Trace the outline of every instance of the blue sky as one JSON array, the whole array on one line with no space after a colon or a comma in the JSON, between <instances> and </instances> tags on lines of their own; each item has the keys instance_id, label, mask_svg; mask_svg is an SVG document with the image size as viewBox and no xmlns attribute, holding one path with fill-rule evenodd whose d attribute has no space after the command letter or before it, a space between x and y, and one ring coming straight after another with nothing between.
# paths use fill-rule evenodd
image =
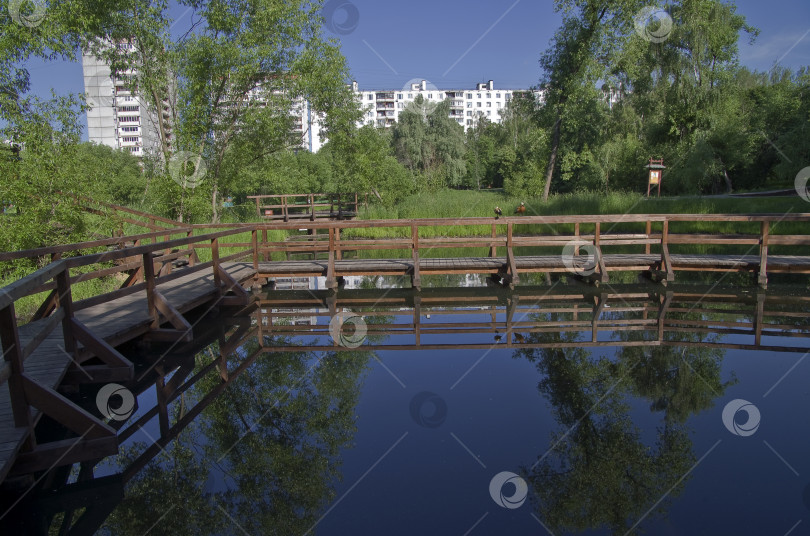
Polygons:
<instances>
[{"instance_id":1,"label":"blue sky","mask_svg":"<svg viewBox=\"0 0 810 536\"><path fill-rule=\"evenodd\" d=\"M525 88L537 83L540 76L538 58L549 42L560 21L551 0L506 0L502 2L458 0L433 1L425 0L391 1L353 0L327 0L326 5L336 7L327 34L339 39L353 76L362 89L401 88L412 78L427 79L441 89L472 88L475 83L492 79L498 88ZM769 70L778 59L781 65L794 68L810 64L810 0L736 0L737 10L762 32L754 45L740 42L740 63L759 70ZM52 88L61 93L84 91L81 64L64 62L31 62L32 92L48 96ZM189 23L187 8L176 6L171 11L176 20L175 31L184 31Z\"/></svg>"}]
</instances>

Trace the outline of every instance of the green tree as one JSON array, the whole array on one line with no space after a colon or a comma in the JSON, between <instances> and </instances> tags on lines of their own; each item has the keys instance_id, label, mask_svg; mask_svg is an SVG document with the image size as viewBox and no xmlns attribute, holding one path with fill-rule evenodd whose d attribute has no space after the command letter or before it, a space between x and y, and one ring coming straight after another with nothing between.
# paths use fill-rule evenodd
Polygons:
<instances>
[{"instance_id":1,"label":"green tree","mask_svg":"<svg viewBox=\"0 0 810 536\"><path fill-rule=\"evenodd\" d=\"M612 70L617 54L632 33L634 15L644 3L637 0L555 0L555 9L563 12L562 25L555 34L550 47L541 57L540 64L544 72L542 86L545 90L544 125L551 130L550 152L546 169L543 199L547 201L562 142L569 137L578 138L582 127L587 125L580 112L593 105L597 82L606 78Z\"/></svg>"},{"instance_id":2,"label":"green tree","mask_svg":"<svg viewBox=\"0 0 810 536\"><path fill-rule=\"evenodd\" d=\"M448 186L457 188L470 185L464 183L467 176L465 157L466 148L463 127L449 117L450 101L446 100L437 105L426 102L422 96L418 95L412 104L400 114L398 122L394 127L392 142L397 159L419 179L419 187L433 190Z\"/></svg>"}]
</instances>

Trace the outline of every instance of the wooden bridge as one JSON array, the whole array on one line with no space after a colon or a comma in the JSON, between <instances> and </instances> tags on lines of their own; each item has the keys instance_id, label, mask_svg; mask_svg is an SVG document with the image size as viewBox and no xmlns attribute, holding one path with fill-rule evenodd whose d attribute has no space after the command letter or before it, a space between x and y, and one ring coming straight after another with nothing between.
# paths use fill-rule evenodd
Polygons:
<instances>
[{"instance_id":1,"label":"wooden bridge","mask_svg":"<svg viewBox=\"0 0 810 536\"><path fill-rule=\"evenodd\" d=\"M138 407L138 417L112 423L120 443L130 438L157 416L159 426L150 444L120 467L118 474L93 475L99 460L82 463L76 480L64 466L8 516L19 526L26 520L42 528L58 522L71 529L64 534L94 534L125 495L124 487L257 359L280 352L354 351L358 349L338 346L329 333L329 321L341 311L350 310L366 316L368 337L359 351L438 350L450 347L484 351L495 348L514 350L574 347L714 348L805 353L810 347L810 297L692 286L618 285L600 288L557 285L553 287L489 288L442 288L420 293L405 289L317 291L307 290L273 290L249 308L202 323L193 341L179 346L126 386L140 402L155 400L149 407ZM452 344L438 343L436 336L462 335L473 341ZM172 415L171 404L182 404L185 410L180 417ZM218 341L217 351L199 355L213 341ZM716 340L714 334L733 336ZM598 336L605 331L617 337ZM190 389L194 396L182 398Z\"/></svg>"},{"instance_id":2,"label":"wooden bridge","mask_svg":"<svg viewBox=\"0 0 810 536\"><path fill-rule=\"evenodd\" d=\"M414 288L421 288L421 275L487 273L510 285L518 284L521 273L564 273L584 278L596 283L608 282L610 271L642 272L659 281L674 281L676 272L748 272L756 274L759 285L766 286L768 274L784 273L809 274L810 268L810 214L768 215L631 215L596 216L546 216L493 219L488 218L435 219L328 222L261 226L254 267L261 279L271 279L280 277L325 276L328 288L338 287L340 277L351 275L389 275L409 277ZM267 230L295 231L303 228L324 233L296 242L267 240ZM278 252L320 255L324 259L277 262L270 257ZM706 227L733 226L738 232L689 232L676 229L696 225ZM791 224L802 233L783 234L776 231ZM368 238L383 233L395 238Z\"/></svg>"},{"instance_id":3,"label":"wooden bridge","mask_svg":"<svg viewBox=\"0 0 810 536\"><path fill-rule=\"evenodd\" d=\"M247 199L254 199L256 206L257 216L264 219L289 221L302 219L314 221L318 219L334 219L339 220L355 218L358 214L359 200L358 194L311 194L249 195Z\"/></svg>"},{"instance_id":4,"label":"wooden bridge","mask_svg":"<svg viewBox=\"0 0 810 536\"><path fill-rule=\"evenodd\" d=\"M525 272L565 273L596 283L608 282L610 271L642 271L659 282L671 282L679 271L752 272L765 287L769 273L810 274L810 214L781 215L630 215L358 221L305 221L234 225L185 225L153 219L148 233L24 251L0 253L0 262L27 259L46 265L32 274L0 290L0 334L4 360L0 375L0 480L11 474L23 474L97 458L117 451L118 439L113 428L95 413L79 407L64 395L82 384L131 380L134 366L114 348L139 337L178 344L191 338L190 310L226 306L247 307L252 298L245 288L283 277L325 276L328 288L337 288L345 275L395 275L408 277L415 290L421 287L421 275L471 273L486 273L513 287ZM38 441L34 429L44 414L66 428L62 439ZM100 295L75 300L92 281L119 282L121 287ZM15 312L25 300L37 300L37 309L27 324ZM292 242L284 238L301 230L326 232ZM286 260L290 254L309 253L313 260ZM733 226L735 233L721 232L723 226Z\"/></svg>"},{"instance_id":5,"label":"wooden bridge","mask_svg":"<svg viewBox=\"0 0 810 536\"><path fill-rule=\"evenodd\" d=\"M359 289L341 290L336 293L322 290L291 290L271 291L258 302L254 315L264 334L282 337L289 345L273 345L266 350L271 352L300 351L303 346L310 351L355 351L357 347L342 347L330 334L331 320L342 311L362 318L368 339L363 349L407 351L453 349L486 350L495 346L514 349L535 348L655 346L690 346L800 353L810 350L810 296L740 292L709 287L682 285L672 289L660 287L646 289L627 284L598 289L558 285L550 287L527 287L500 291L495 288L442 288L419 294L402 289L373 290ZM763 337L784 337L796 341L795 345L763 344ZM435 335L464 335L474 340L438 343ZM706 340L709 334L735 335L737 340L722 342ZM600 331L618 335L610 338L599 337ZM396 344L386 343L389 336L396 336ZM559 335L543 341L543 334Z\"/></svg>"}]
</instances>

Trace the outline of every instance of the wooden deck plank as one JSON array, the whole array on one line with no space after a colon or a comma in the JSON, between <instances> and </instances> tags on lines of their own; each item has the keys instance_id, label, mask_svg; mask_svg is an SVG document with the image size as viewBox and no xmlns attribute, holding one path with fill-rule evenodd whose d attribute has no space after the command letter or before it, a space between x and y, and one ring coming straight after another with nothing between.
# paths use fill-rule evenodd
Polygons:
<instances>
[{"instance_id":1,"label":"wooden deck plank","mask_svg":"<svg viewBox=\"0 0 810 536\"><path fill-rule=\"evenodd\" d=\"M95 334L114 346L136 337L148 330L151 321L146 304L146 294L144 290L84 309L76 312L75 317L81 321ZM63 350L62 330L58 326L41 343L24 362L25 371L32 378L50 388L57 388L72 362L71 357ZM188 311L210 300L217 295L212 273L196 272L157 286L169 301L180 313ZM27 428L14 428L8 384L4 382L0 386L0 455L0 482L7 475L28 433ZM242 282L254 275L252 265L248 263L223 263L223 267L238 281ZM47 319L19 326L20 341L23 346L29 343ZM37 410L33 410L34 423L38 421L42 414Z\"/></svg>"}]
</instances>

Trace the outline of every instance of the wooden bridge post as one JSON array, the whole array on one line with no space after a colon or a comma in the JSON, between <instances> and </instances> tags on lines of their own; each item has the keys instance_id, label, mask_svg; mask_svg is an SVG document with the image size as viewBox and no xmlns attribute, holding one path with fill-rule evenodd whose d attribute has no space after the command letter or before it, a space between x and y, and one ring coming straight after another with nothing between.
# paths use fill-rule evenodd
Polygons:
<instances>
[{"instance_id":1,"label":"wooden bridge post","mask_svg":"<svg viewBox=\"0 0 810 536\"><path fill-rule=\"evenodd\" d=\"M490 252L489 254L490 258L497 258L497 246L494 245L494 241L496 240L497 236L497 226L494 222L491 226L491 237L493 242L490 246Z\"/></svg>"},{"instance_id":2,"label":"wooden bridge post","mask_svg":"<svg viewBox=\"0 0 810 536\"><path fill-rule=\"evenodd\" d=\"M336 226L335 231L336 253L336 260L342 260L342 249L340 245L340 228Z\"/></svg>"},{"instance_id":3,"label":"wooden bridge post","mask_svg":"<svg viewBox=\"0 0 810 536\"><path fill-rule=\"evenodd\" d=\"M265 227L262 231L262 243L265 248L268 241L268 231ZM271 256L269 251L265 251L264 256L264 261L268 262L271 260Z\"/></svg>"},{"instance_id":4,"label":"wooden bridge post","mask_svg":"<svg viewBox=\"0 0 810 536\"><path fill-rule=\"evenodd\" d=\"M580 238L580 223L578 222L576 223L575 224L574 232L575 238L575 245L573 255L575 256L579 256L580 252L579 246Z\"/></svg>"},{"instance_id":5,"label":"wooden bridge post","mask_svg":"<svg viewBox=\"0 0 810 536\"><path fill-rule=\"evenodd\" d=\"M662 223L662 228L661 251L662 256L661 260L662 268L665 274L665 281L674 281L674 273L671 262L670 255L668 248L668 238L669 230L668 228L669 220L665 219Z\"/></svg>"},{"instance_id":6,"label":"wooden bridge post","mask_svg":"<svg viewBox=\"0 0 810 536\"><path fill-rule=\"evenodd\" d=\"M513 223L510 221L507 225L507 268L509 275L509 286L512 287L519 282L519 276L517 272L513 249Z\"/></svg>"},{"instance_id":7,"label":"wooden bridge post","mask_svg":"<svg viewBox=\"0 0 810 536\"><path fill-rule=\"evenodd\" d=\"M199 259L196 253L196 249L193 244L189 244L189 248L191 249L191 253L189 255L189 267L193 267ZM188 230L186 235L189 239L193 237L193 230Z\"/></svg>"},{"instance_id":8,"label":"wooden bridge post","mask_svg":"<svg viewBox=\"0 0 810 536\"><path fill-rule=\"evenodd\" d=\"M257 282L259 277L259 261L258 238L258 229L254 227L251 232L251 237L253 253L254 282Z\"/></svg>"},{"instance_id":9,"label":"wooden bridge post","mask_svg":"<svg viewBox=\"0 0 810 536\"><path fill-rule=\"evenodd\" d=\"M309 194L310 208L310 217L311 221L315 221L315 213L314 198L314 194Z\"/></svg>"},{"instance_id":10,"label":"wooden bridge post","mask_svg":"<svg viewBox=\"0 0 810 536\"><path fill-rule=\"evenodd\" d=\"M219 251L218 237L211 240L211 246L213 270L213 276L214 284L218 292L222 293L222 284L220 276Z\"/></svg>"},{"instance_id":11,"label":"wooden bridge post","mask_svg":"<svg viewBox=\"0 0 810 536\"><path fill-rule=\"evenodd\" d=\"M609 275L608 275L601 250L601 222L596 221L595 226L594 245L596 250L597 260L596 258L599 276L598 281L605 283L609 282Z\"/></svg>"},{"instance_id":12,"label":"wooden bridge post","mask_svg":"<svg viewBox=\"0 0 810 536\"><path fill-rule=\"evenodd\" d=\"M667 291L661 302L658 313L658 319L657 323L658 333L658 341L659 343L663 342L664 338L666 314L667 314L670 304L673 298L673 291Z\"/></svg>"},{"instance_id":13,"label":"wooden bridge post","mask_svg":"<svg viewBox=\"0 0 810 536\"><path fill-rule=\"evenodd\" d=\"M334 227L329 227L329 239L326 281L325 284L327 289L336 289L338 285L336 276L335 275L335 231Z\"/></svg>"},{"instance_id":14,"label":"wooden bridge post","mask_svg":"<svg viewBox=\"0 0 810 536\"><path fill-rule=\"evenodd\" d=\"M758 283L760 287L767 288L767 261L768 253L769 231L769 221L762 221L761 226L760 249L760 262L758 276Z\"/></svg>"},{"instance_id":15,"label":"wooden bridge post","mask_svg":"<svg viewBox=\"0 0 810 536\"><path fill-rule=\"evenodd\" d=\"M755 346L761 346L761 341L762 331L764 320L764 307L766 295L761 291L756 294L757 302L753 329L755 340Z\"/></svg>"},{"instance_id":16,"label":"wooden bridge post","mask_svg":"<svg viewBox=\"0 0 810 536\"><path fill-rule=\"evenodd\" d=\"M152 328L156 328L159 327L159 315L156 307L155 292L155 280L154 265L151 250L142 254L143 264L143 270L146 289L147 303L148 312L152 320Z\"/></svg>"},{"instance_id":17,"label":"wooden bridge post","mask_svg":"<svg viewBox=\"0 0 810 536\"><path fill-rule=\"evenodd\" d=\"M411 277L411 283L413 288L417 290L421 290L420 260L419 251L419 232L417 224L412 224L411 227L412 251L412 259L413 265Z\"/></svg>"},{"instance_id":18,"label":"wooden bridge post","mask_svg":"<svg viewBox=\"0 0 810 536\"><path fill-rule=\"evenodd\" d=\"M23 355L13 300L5 307L0 310L0 343L2 341L3 359L10 364L11 372L8 380L8 387L15 427L23 427L31 429L33 425L28 403L26 399L22 376L24 370ZM33 438L33 434L29 434L29 437ZM33 444L29 446L33 448Z\"/></svg>"},{"instance_id":19,"label":"wooden bridge post","mask_svg":"<svg viewBox=\"0 0 810 536\"><path fill-rule=\"evenodd\" d=\"M607 299L607 294L603 294L596 297L596 302L592 311L592 338L591 342L596 343L598 340L598 330L599 332L598 323L599 319L605 307Z\"/></svg>"},{"instance_id":20,"label":"wooden bridge post","mask_svg":"<svg viewBox=\"0 0 810 536\"><path fill-rule=\"evenodd\" d=\"M646 239L648 240L650 239L651 229L651 221L647 221L646 224ZM651 252L651 245L648 241L645 246L645 254L649 255Z\"/></svg>"},{"instance_id":21,"label":"wooden bridge post","mask_svg":"<svg viewBox=\"0 0 810 536\"><path fill-rule=\"evenodd\" d=\"M62 323L64 344L64 348L67 353L76 356L77 347L71 321L73 317L73 313L72 294L70 281L69 268L65 265L63 270L56 275L55 278L57 289L59 306L64 313Z\"/></svg>"}]
</instances>

